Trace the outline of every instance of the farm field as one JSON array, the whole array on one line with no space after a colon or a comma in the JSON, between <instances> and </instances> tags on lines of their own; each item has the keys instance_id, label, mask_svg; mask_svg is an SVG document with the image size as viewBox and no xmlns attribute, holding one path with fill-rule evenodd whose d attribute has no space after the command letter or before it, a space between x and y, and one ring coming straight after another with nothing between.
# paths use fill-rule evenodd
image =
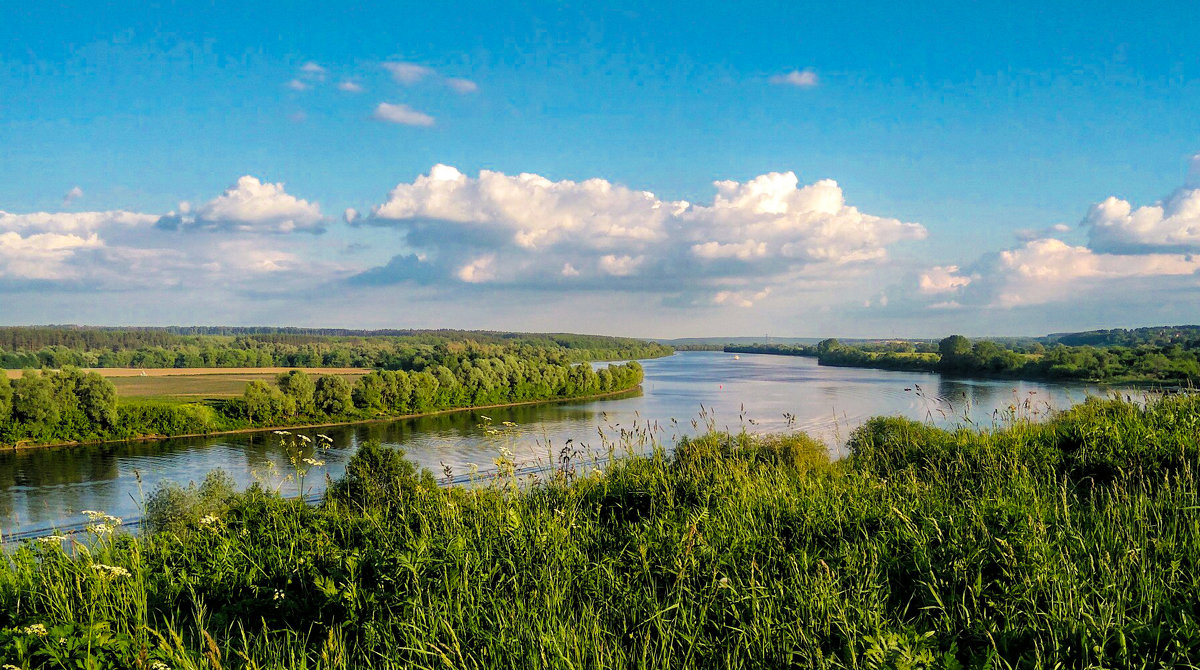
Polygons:
<instances>
[{"instance_id":1,"label":"farm field","mask_svg":"<svg viewBox=\"0 0 1200 670\"><path fill-rule=\"evenodd\" d=\"M85 370L98 373L111 380L121 398L151 397L189 399L224 398L240 396L250 381L262 381L272 385L277 375L292 369L299 369L313 375L334 375L344 377L350 381L371 371L363 368L300 368L270 367L266 368L172 368L158 369L98 368ZM21 376L22 370L5 370L8 378L15 379Z\"/></svg>"}]
</instances>

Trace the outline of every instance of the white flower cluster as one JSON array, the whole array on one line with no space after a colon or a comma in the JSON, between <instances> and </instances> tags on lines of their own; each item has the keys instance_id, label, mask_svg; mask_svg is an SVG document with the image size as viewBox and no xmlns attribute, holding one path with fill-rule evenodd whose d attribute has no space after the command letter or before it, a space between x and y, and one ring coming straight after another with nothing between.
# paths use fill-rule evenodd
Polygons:
<instances>
[{"instance_id":1,"label":"white flower cluster","mask_svg":"<svg viewBox=\"0 0 1200 670\"><path fill-rule=\"evenodd\" d=\"M117 578L130 576L130 572L125 568L118 566L111 566L103 564L93 564L92 568L103 576Z\"/></svg>"}]
</instances>

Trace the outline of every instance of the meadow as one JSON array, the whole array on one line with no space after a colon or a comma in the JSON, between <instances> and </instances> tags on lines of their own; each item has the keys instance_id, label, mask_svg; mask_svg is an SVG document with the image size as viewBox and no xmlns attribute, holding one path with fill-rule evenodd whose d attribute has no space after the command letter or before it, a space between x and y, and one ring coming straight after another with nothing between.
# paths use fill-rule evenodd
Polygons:
<instances>
[{"instance_id":1,"label":"meadow","mask_svg":"<svg viewBox=\"0 0 1200 670\"><path fill-rule=\"evenodd\" d=\"M192 487L169 486L146 494L147 532L121 536L100 510L87 536L27 542L0 567L0 657L14 667L246 668L787 667L848 668L1195 667L1200 656L1200 494L1200 398L1180 394L1142 405L1118 400L1091 400L1042 423L1027 421L1016 407L1003 429L947 431L902 418L875 418L852 434L849 458L830 462L823 446L802 434L755 435L714 432L666 446L649 429L631 428L599 454L579 454L564 445L549 473L526 479L502 449L491 472L466 485L445 487L429 472L417 472L397 450L366 443L319 505L309 506L286 498L308 478L321 476L321 446L279 434L296 472L284 489L235 492L219 473Z\"/></svg>"}]
</instances>

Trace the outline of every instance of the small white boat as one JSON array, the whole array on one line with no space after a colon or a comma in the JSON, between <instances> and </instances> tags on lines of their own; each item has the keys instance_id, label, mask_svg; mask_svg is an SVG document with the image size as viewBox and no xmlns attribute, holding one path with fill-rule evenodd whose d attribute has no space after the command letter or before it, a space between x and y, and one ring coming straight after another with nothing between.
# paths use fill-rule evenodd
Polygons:
<instances>
[{"instance_id":1,"label":"small white boat","mask_svg":"<svg viewBox=\"0 0 1200 670\"><path fill-rule=\"evenodd\" d=\"M740 360L740 355L736 354L733 357L734 360Z\"/></svg>"}]
</instances>

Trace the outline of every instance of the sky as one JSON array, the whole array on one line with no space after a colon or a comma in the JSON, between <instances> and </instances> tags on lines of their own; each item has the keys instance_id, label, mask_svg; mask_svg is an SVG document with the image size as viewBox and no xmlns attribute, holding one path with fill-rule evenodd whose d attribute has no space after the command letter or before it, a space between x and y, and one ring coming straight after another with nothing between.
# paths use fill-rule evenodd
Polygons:
<instances>
[{"instance_id":1,"label":"sky","mask_svg":"<svg viewBox=\"0 0 1200 670\"><path fill-rule=\"evenodd\" d=\"M477 3L17 3L0 14L0 324L279 325L367 328L452 328L587 332L648 337L745 335L875 337L1016 335L1200 321L1200 48L1188 26L1200 25L1198 3L890 2L866 3L642 3Z\"/></svg>"}]
</instances>

